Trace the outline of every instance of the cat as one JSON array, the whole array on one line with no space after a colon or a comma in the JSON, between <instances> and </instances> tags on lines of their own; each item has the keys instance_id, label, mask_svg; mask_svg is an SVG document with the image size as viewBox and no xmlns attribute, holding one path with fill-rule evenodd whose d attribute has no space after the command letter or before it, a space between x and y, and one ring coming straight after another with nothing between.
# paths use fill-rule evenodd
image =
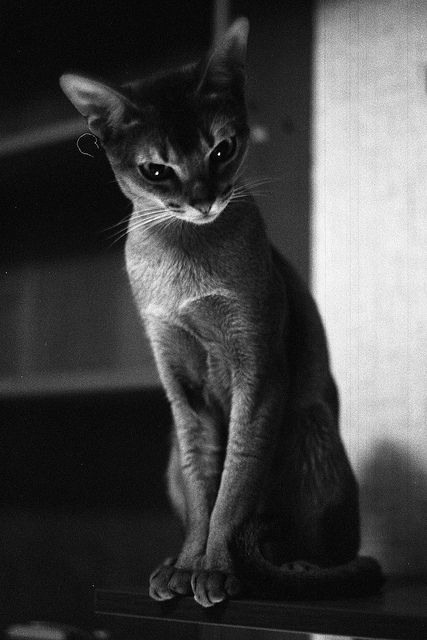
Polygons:
<instances>
[{"instance_id":1,"label":"cat","mask_svg":"<svg viewBox=\"0 0 427 640\"><path fill-rule=\"evenodd\" d=\"M357 484L339 434L338 393L329 365L326 337L316 305L302 279L270 243L259 210L241 178L249 134L245 104L245 56L249 22L241 17L231 25L220 44L202 61L117 87L71 73L61 76L60 86L102 143L122 192L133 202L125 249L127 270L135 301L151 344L159 375L171 406L174 425L167 475L169 495L186 531L180 555L165 560L150 576L150 596L163 601L179 595L192 595L204 608L240 594L276 598L328 597L377 591L384 578L376 560L358 556L360 541Z\"/></svg>"}]
</instances>

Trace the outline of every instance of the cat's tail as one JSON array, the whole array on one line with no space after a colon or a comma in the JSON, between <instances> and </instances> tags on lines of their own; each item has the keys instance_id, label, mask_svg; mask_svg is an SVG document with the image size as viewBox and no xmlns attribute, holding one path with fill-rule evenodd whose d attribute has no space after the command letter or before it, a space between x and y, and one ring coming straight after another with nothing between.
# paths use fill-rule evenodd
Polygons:
<instances>
[{"instance_id":1,"label":"cat's tail","mask_svg":"<svg viewBox=\"0 0 427 640\"><path fill-rule=\"evenodd\" d=\"M261 550L262 540L267 532L266 527L258 523L253 523L236 533L232 543L232 550L236 566L236 572L242 582L245 594L272 599L321 599L369 595L377 592L386 580L376 559L359 555L345 564L325 567L314 565L303 561L289 562L281 566L274 565L265 558Z\"/></svg>"}]
</instances>

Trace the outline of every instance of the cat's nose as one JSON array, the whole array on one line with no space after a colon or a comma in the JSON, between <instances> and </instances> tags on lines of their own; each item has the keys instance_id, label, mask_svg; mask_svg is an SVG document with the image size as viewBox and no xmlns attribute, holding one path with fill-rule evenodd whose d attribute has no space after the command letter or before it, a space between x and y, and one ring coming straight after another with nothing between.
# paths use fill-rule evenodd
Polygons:
<instances>
[{"instance_id":1,"label":"cat's nose","mask_svg":"<svg viewBox=\"0 0 427 640\"><path fill-rule=\"evenodd\" d=\"M191 186L190 199L190 205L199 211L204 215L208 215L212 205L214 199L207 184L204 180L200 179L196 179Z\"/></svg>"},{"instance_id":2,"label":"cat's nose","mask_svg":"<svg viewBox=\"0 0 427 640\"><path fill-rule=\"evenodd\" d=\"M195 201L191 202L192 206L199 211L204 215L208 215L211 209L213 202L204 200L205 201Z\"/></svg>"}]
</instances>

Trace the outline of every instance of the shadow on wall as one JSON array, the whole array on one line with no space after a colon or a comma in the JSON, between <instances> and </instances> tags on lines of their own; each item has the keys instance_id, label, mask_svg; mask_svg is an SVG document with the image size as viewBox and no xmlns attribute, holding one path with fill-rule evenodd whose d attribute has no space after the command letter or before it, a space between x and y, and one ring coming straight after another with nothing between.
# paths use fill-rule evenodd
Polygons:
<instances>
[{"instance_id":1,"label":"shadow on wall","mask_svg":"<svg viewBox=\"0 0 427 640\"><path fill-rule=\"evenodd\" d=\"M372 455L362 471L360 485L360 496L362 519L362 539L364 543L363 553L375 554L388 574L405 574L416 575L427 574L427 474L422 465L418 463L414 455L406 451L403 445L385 439L373 449Z\"/></svg>"}]
</instances>

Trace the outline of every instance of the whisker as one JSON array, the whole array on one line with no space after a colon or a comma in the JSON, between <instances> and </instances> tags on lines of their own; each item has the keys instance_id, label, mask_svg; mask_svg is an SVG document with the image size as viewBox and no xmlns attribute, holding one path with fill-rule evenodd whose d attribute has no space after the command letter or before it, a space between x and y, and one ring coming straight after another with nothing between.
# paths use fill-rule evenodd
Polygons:
<instances>
[{"instance_id":1,"label":"whisker","mask_svg":"<svg viewBox=\"0 0 427 640\"><path fill-rule=\"evenodd\" d=\"M129 232L134 230L148 226L151 226L152 223L159 222L162 220L169 218L169 215L165 214L163 215L159 215L151 217L148 219L144 220L136 221L129 225L128 230Z\"/></svg>"},{"instance_id":2,"label":"whisker","mask_svg":"<svg viewBox=\"0 0 427 640\"><path fill-rule=\"evenodd\" d=\"M241 196L245 197L256 196L261 196L266 197L275 195L274 194L274 193L270 191L251 190L249 191L239 191L232 195L237 196Z\"/></svg>"},{"instance_id":3,"label":"whisker","mask_svg":"<svg viewBox=\"0 0 427 640\"><path fill-rule=\"evenodd\" d=\"M109 239L114 239L113 244L119 241L123 238L127 236L130 232L135 230L139 228L146 227L148 228L154 224L163 220L165 220L171 217L169 213L163 211L163 213L155 215L151 217L140 220L133 221L131 224L129 224L125 230L121 229L111 235Z\"/></svg>"},{"instance_id":4,"label":"whisker","mask_svg":"<svg viewBox=\"0 0 427 640\"><path fill-rule=\"evenodd\" d=\"M160 210L148 212L144 214L138 214L131 217L131 220L137 222L142 221L153 218L154 217L165 215L171 215L170 211L166 209L162 209Z\"/></svg>"},{"instance_id":5,"label":"whisker","mask_svg":"<svg viewBox=\"0 0 427 640\"><path fill-rule=\"evenodd\" d=\"M155 227L158 228L163 231L164 230L171 224L176 220L173 216L170 216L160 220L155 220L144 229L149 232L153 230Z\"/></svg>"},{"instance_id":6,"label":"whisker","mask_svg":"<svg viewBox=\"0 0 427 640\"><path fill-rule=\"evenodd\" d=\"M109 248L110 248L117 243L123 238L127 236L128 231L126 230L121 234L119 235L110 243ZM114 235L109 238L110 240L115 237L114 236Z\"/></svg>"},{"instance_id":7,"label":"whisker","mask_svg":"<svg viewBox=\"0 0 427 640\"><path fill-rule=\"evenodd\" d=\"M276 185L283 181L277 177L277 179L267 178L248 178L240 180L240 186L244 188L253 188L257 186L266 185Z\"/></svg>"},{"instance_id":8,"label":"whisker","mask_svg":"<svg viewBox=\"0 0 427 640\"><path fill-rule=\"evenodd\" d=\"M157 219L160 216L166 215L170 215L169 213L161 211L162 212L157 212L148 214L143 216L139 216L133 217L130 220L131 224L141 223L149 221L153 219Z\"/></svg>"},{"instance_id":9,"label":"whisker","mask_svg":"<svg viewBox=\"0 0 427 640\"><path fill-rule=\"evenodd\" d=\"M270 195L274 193L275 189L272 188L268 190L258 188L261 187L270 186L269 183L271 181L262 181L260 180L256 182L250 182L243 184L238 185L234 187L233 192L235 194L249 193L253 195Z\"/></svg>"},{"instance_id":10,"label":"whisker","mask_svg":"<svg viewBox=\"0 0 427 640\"><path fill-rule=\"evenodd\" d=\"M102 230L102 232L106 232L116 228L125 224L129 221L130 217L131 214L128 214L127 216L118 222Z\"/></svg>"},{"instance_id":11,"label":"whisker","mask_svg":"<svg viewBox=\"0 0 427 640\"><path fill-rule=\"evenodd\" d=\"M130 219L134 221L138 220L142 220L165 213L170 213L169 210L164 207L161 208L149 210L141 210L133 212Z\"/></svg>"},{"instance_id":12,"label":"whisker","mask_svg":"<svg viewBox=\"0 0 427 640\"><path fill-rule=\"evenodd\" d=\"M158 206L154 206L148 207L146 206L140 209L137 209L132 212L134 213L146 212L155 211L160 211L167 210L167 208L163 205L156 205Z\"/></svg>"},{"instance_id":13,"label":"whisker","mask_svg":"<svg viewBox=\"0 0 427 640\"><path fill-rule=\"evenodd\" d=\"M137 210L129 213L123 219L116 223L102 230L102 232L106 232L116 228L124 225L128 223L130 219L135 218L137 219L142 218L149 214L160 213L165 211L165 207L161 208L157 207L158 208L150 208Z\"/></svg>"},{"instance_id":14,"label":"whisker","mask_svg":"<svg viewBox=\"0 0 427 640\"><path fill-rule=\"evenodd\" d=\"M250 203L250 199L249 198L239 197L235 197L237 198L230 199L230 203Z\"/></svg>"},{"instance_id":15,"label":"whisker","mask_svg":"<svg viewBox=\"0 0 427 640\"><path fill-rule=\"evenodd\" d=\"M132 221L132 225L139 221L142 220L146 221L152 218L147 216L141 217L143 216L139 217L136 217L136 219L127 217L127 218L112 226L104 230L107 231L118 227L122 227L117 230L117 233L121 233L122 230L123 232L123 227L127 227L130 222ZM117 234L112 234L111 237L115 237L113 236ZM156 214L156 218L158 214Z\"/></svg>"},{"instance_id":16,"label":"whisker","mask_svg":"<svg viewBox=\"0 0 427 640\"><path fill-rule=\"evenodd\" d=\"M152 223L159 222L172 217L167 211L161 214L154 215L146 219L133 221L131 225L129 225L129 231L135 230L135 229L144 227L145 226L151 226Z\"/></svg>"},{"instance_id":17,"label":"whisker","mask_svg":"<svg viewBox=\"0 0 427 640\"><path fill-rule=\"evenodd\" d=\"M275 182L279 181L283 179L283 175L282 171L275 171L277 172L266 174L258 174L254 175L254 174L241 175L241 179L244 181L255 181L255 182L259 180L271 182Z\"/></svg>"}]
</instances>

